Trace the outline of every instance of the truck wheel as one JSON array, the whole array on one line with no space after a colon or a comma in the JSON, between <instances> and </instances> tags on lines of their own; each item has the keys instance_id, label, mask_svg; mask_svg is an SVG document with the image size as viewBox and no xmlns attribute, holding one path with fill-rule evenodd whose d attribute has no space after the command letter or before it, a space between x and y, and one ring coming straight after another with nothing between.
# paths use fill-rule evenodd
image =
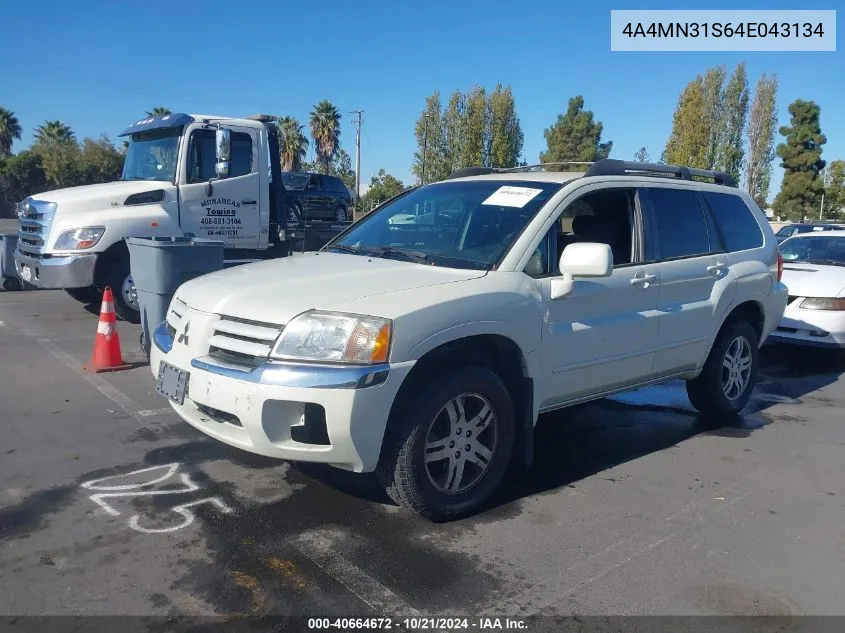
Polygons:
<instances>
[{"instance_id":1,"label":"truck wheel","mask_svg":"<svg viewBox=\"0 0 845 633\"><path fill-rule=\"evenodd\" d=\"M22 289L22 285L20 280L14 277L8 277L2 279L2 286L3 290L8 291L18 291Z\"/></svg>"},{"instance_id":2,"label":"truck wheel","mask_svg":"<svg viewBox=\"0 0 845 633\"><path fill-rule=\"evenodd\" d=\"M130 266L128 258L120 258L115 260L105 277L105 286L110 286L113 291L115 312L122 320L135 324L139 324L141 320L136 290L130 274Z\"/></svg>"},{"instance_id":3,"label":"truck wheel","mask_svg":"<svg viewBox=\"0 0 845 633\"><path fill-rule=\"evenodd\" d=\"M398 504L432 521L454 519L474 512L499 485L510 462L515 438L515 421L512 399L500 377L488 368L474 365L464 365L444 374L426 385L420 385L418 394L406 401L388 426L377 474L388 495Z\"/></svg>"},{"instance_id":4,"label":"truck wheel","mask_svg":"<svg viewBox=\"0 0 845 633\"><path fill-rule=\"evenodd\" d=\"M83 288L75 288L65 289L65 292L73 299L85 305L94 304L102 300L102 292L95 287L87 287Z\"/></svg>"},{"instance_id":5,"label":"truck wheel","mask_svg":"<svg viewBox=\"0 0 845 633\"><path fill-rule=\"evenodd\" d=\"M342 223L346 222L347 218L347 208L341 205L336 208L335 213L335 219L338 223Z\"/></svg>"},{"instance_id":6,"label":"truck wheel","mask_svg":"<svg viewBox=\"0 0 845 633\"><path fill-rule=\"evenodd\" d=\"M288 205L288 221L296 223L300 222L302 218L302 207L297 203L292 203Z\"/></svg>"},{"instance_id":7,"label":"truck wheel","mask_svg":"<svg viewBox=\"0 0 845 633\"><path fill-rule=\"evenodd\" d=\"M688 397L695 408L707 417L717 421L734 417L745 407L749 400L757 379L759 352L759 339L756 331L752 325L746 321L734 321L726 324L718 335L700 375L686 384Z\"/></svg>"}]
</instances>

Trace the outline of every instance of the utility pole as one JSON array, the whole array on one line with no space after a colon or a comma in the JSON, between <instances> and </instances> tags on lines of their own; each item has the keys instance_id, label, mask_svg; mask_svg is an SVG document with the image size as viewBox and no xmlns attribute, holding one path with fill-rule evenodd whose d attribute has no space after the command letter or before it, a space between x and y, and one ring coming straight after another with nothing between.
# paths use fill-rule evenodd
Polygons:
<instances>
[{"instance_id":1,"label":"utility pole","mask_svg":"<svg viewBox=\"0 0 845 633\"><path fill-rule=\"evenodd\" d=\"M363 110L356 110L351 113L357 116L352 120L356 130L356 177L355 200L355 207L357 211L360 198L360 178L361 174L360 155L360 142Z\"/></svg>"}]
</instances>

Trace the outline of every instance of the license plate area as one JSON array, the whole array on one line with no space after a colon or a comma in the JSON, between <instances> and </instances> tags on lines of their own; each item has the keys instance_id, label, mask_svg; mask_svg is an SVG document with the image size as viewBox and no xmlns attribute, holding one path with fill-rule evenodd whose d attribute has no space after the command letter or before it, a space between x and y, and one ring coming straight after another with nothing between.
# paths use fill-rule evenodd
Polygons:
<instances>
[{"instance_id":1,"label":"license plate area","mask_svg":"<svg viewBox=\"0 0 845 633\"><path fill-rule=\"evenodd\" d=\"M162 361L160 364L156 384L156 391L170 400L180 405L183 405L187 391L190 374Z\"/></svg>"}]
</instances>

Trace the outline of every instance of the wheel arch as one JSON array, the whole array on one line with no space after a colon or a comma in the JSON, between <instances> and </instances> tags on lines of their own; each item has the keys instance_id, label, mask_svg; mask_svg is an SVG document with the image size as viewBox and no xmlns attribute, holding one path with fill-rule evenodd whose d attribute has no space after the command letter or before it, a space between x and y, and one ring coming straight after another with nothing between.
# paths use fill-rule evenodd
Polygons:
<instances>
[{"instance_id":1,"label":"wheel arch","mask_svg":"<svg viewBox=\"0 0 845 633\"><path fill-rule=\"evenodd\" d=\"M445 368L472 364L488 367L502 378L513 400L516 425L516 440L513 458L525 465L530 465L533 459L534 399L534 380L530 370L528 357L513 338L499 333L483 333L456 337L433 346L421 356L402 383L391 407L388 425L399 414L412 396L420 381L441 374Z\"/></svg>"},{"instance_id":2,"label":"wheel arch","mask_svg":"<svg viewBox=\"0 0 845 633\"><path fill-rule=\"evenodd\" d=\"M106 273L111 265L115 262L125 258L128 263L129 259L129 252L125 240L119 240L111 245L97 257L94 273L94 282L95 286L101 289Z\"/></svg>"}]
</instances>

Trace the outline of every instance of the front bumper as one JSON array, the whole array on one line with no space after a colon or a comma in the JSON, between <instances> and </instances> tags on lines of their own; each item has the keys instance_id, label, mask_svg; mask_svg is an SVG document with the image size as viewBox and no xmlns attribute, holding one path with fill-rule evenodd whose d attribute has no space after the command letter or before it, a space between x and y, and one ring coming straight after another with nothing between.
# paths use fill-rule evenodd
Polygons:
<instances>
[{"instance_id":1,"label":"front bumper","mask_svg":"<svg viewBox=\"0 0 845 633\"><path fill-rule=\"evenodd\" d=\"M769 341L794 345L830 348L845 348L845 312L841 311L811 310L803 309L798 306L804 298L798 298L788 305L780 322L775 330L769 335Z\"/></svg>"},{"instance_id":2,"label":"front bumper","mask_svg":"<svg viewBox=\"0 0 845 633\"><path fill-rule=\"evenodd\" d=\"M414 363L410 362L370 366L323 366L268 361L251 371L224 364L210 357L192 358L189 349L175 341L163 323L155 332L150 358L151 372L157 377L162 360L190 374L183 404L169 403L183 420L204 433L220 441L243 450L269 457L293 461L318 462L357 472L372 472L377 465L387 421L398 390Z\"/></svg>"},{"instance_id":3,"label":"front bumper","mask_svg":"<svg viewBox=\"0 0 845 633\"><path fill-rule=\"evenodd\" d=\"M28 256L16 250L14 255L17 274L21 279L39 288L56 288L61 289L91 287L94 283L94 272L97 258L97 254L84 254L45 258L41 259Z\"/></svg>"}]
</instances>

